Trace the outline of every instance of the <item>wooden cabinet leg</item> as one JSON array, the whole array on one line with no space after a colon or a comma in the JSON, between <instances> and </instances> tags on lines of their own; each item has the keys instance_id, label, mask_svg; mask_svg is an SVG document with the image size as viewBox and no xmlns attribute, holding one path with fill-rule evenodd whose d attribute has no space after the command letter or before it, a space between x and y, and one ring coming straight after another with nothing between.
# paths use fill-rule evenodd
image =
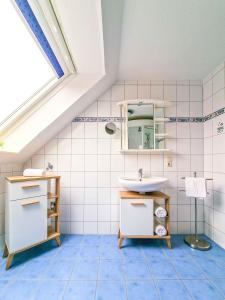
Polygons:
<instances>
[{"instance_id":1,"label":"wooden cabinet leg","mask_svg":"<svg viewBox=\"0 0 225 300\"><path fill-rule=\"evenodd\" d=\"M166 241L168 248L172 249L171 240L172 239L166 239Z\"/></svg>"},{"instance_id":2,"label":"wooden cabinet leg","mask_svg":"<svg viewBox=\"0 0 225 300\"><path fill-rule=\"evenodd\" d=\"M3 258L7 257L9 253L8 254L8 249L5 243L3 254Z\"/></svg>"},{"instance_id":3,"label":"wooden cabinet leg","mask_svg":"<svg viewBox=\"0 0 225 300\"><path fill-rule=\"evenodd\" d=\"M55 239L58 247L59 245L60 247L61 243L60 237L56 237Z\"/></svg>"},{"instance_id":4,"label":"wooden cabinet leg","mask_svg":"<svg viewBox=\"0 0 225 300\"><path fill-rule=\"evenodd\" d=\"M122 239L121 235L118 241L118 246L120 250L122 247L123 237Z\"/></svg>"},{"instance_id":5,"label":"wooden cabinet leg","mask_svg":"<svg viewBox=\"0 0 225 300\"><path fill-rule=\"evenodd\" d=\"M12 261L14 257L14 254L9 254L7 259L6 266L6 270L8 270L10 268Z\"/></svg>"}]
</instances>

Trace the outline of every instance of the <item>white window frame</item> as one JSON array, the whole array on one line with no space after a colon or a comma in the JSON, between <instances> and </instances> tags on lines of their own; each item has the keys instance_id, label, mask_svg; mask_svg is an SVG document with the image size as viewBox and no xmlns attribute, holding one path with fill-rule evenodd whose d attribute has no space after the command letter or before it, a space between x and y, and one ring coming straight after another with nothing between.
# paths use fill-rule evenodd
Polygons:
<instances>
[{"instance_id":1,"label":"white window frame","mask_svg":"<svg viewBox=\"0 0 225 300\"><path fill-rule=\"evenodd\" d=\"M58 86L62 86L64 80L72 75L76 75L76 69L68 48L68 46L62 33L59 23L56 18L53 6L50 0L39 0L39 4L36 0L28 0L29 3L38 21L41 26L44 33L49 42L54 53L64 73L64 75L60 78L54 78L48 82L37 91L29 98L25 99L24 103L23 103L0 123L0 136L6 133L12 127L16 126L19 121L25 117L29 113L36 109L37 105L43 105L46 101L46 97ZM34 34L30 28L27 24L21 12L14 1L11 0L16 10L22 21L25 25L29 31L35 42L45 57L47 62L54 69L43 50ZM47 14L48 20L43 16Z\"/></svg>"}]
</instances>

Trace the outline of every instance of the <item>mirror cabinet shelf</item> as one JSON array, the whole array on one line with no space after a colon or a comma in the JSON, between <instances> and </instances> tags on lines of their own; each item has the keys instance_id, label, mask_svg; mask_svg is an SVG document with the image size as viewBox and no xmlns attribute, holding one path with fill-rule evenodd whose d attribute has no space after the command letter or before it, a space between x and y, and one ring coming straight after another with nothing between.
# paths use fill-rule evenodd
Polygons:
<instances>
[{"instance_id":1,"label":"mirror cabinet shelf","mask_svg":"<svg viewBox=\"0 0 225 300\"><path fill-rule=\"evenodd\" d=\"M120 115L121 123L120 121L121 131L121 152L136 152L147 153L158 152L166 152L170 151L166 146L166 138L169 136L166 132L166 122L170 121L170 119L165 117L165 108L169 106L170 102L168 101L152 99L137 99L135 100L128 100L117 103L120 107Z\"/></svg>"}]
</instances>

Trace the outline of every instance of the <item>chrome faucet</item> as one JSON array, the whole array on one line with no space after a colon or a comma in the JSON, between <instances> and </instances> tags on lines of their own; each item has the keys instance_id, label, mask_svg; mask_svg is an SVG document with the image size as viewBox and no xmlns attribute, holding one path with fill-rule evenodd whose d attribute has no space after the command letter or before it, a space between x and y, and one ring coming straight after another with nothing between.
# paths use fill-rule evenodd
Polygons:
<instances>
[{"instance_id":1,"label":"chrome faucet","mask_svg":"<svg viewBox=\"0 0 225 300\"><path fill-rule=\"evenodd\" d=\"M143 170L141 167L138 171L138 177L139 181L142 181L143 175Z\"/></svg>"}]
</instances>

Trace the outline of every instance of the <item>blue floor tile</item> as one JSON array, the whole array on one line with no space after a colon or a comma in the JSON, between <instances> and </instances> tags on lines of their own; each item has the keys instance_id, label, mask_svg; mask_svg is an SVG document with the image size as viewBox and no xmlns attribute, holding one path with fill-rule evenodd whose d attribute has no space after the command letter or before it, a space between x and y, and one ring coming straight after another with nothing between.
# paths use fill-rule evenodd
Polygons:
<instances>
[{"instance_id":1,"label":"blue floor tile","mask_svg":"<svg viewBox=\"0 0 225 300\"><path fill-rule=\"evenodd\" d=\"M67 283L66 281L45 280L44 280L40 281L37 281L37 285L35 289L34 298L31 299L33 300L56 300L62 299Z\"/></svg>"},{"instance_id":2,"label":"blue floor tile","mask_svg":"<svg viewBox=\"0 0 225 300\"><path fill-rule=\"evenodd\" d=\"M184 280L184 283L191 295L194 300L224 300L224 298L222 295L212 283L212 282L205 280Z\"/></svg>"},{"instance_id":3,"label":"blue floor tile","mask_svg":"<svg viewBox=\"0 0 225 300\"><path fill-rule=\"evenodd\" d=\"M9 300L16 300L33 299L33 298L36 293L37 288L37 284L35 281L29 280L13 280L7 285L3 291L3 292L0 299Z\"/></svg>"},{"instance_id":4,"label":"blue floor tile","mask_svg":"<svg viewBox=\"0 0 225 300\"><path fill-rule=\"evenodd\" d=\"M128 246L121 249L123 253L124 257L125 258L129 259L131 258L136 259L134 258L139 259L144 257L143 255L143 251L142 253L141 248L142 247L134 245L136 246Z\"/></svg>"},{"instance_id":5,"label":"blue floor tile","mask_svg":"<svg viewBox=\"0 0 225 300\"><path fill-rule=\"evenodd\" d=\"M121 281L98 281L97 285L96 300L126 300L126 294L125 283Z\"/></svg>"},{"instance_id":6,"label":"blue floor tile","mask_svg":"<svg viewBox=\"0 0 225 300\"><path fill-rule=\"evenodd\" d=\"M217 264L215 260L208 257L206 258L200 257L196 258L196 256L194 259L196 263L200 266L205 273L208 278L225 278L225 267L218 264Z\"/></svg>"},{"instance_id":7,"label":"blue floor tile","mask_svg":"<svg viewBox=\"0 0 225 300\"><path fill-rule=\"evenodd\" d=\"M0 281L0 299L3 297L1 297L5 289L10 282L11 281L1 278Z\"/></svg>"},{"instance_id":8,"label":"blue floor tile","mask_svg":"<svg viewBox=\"0 0 225 300\"><path fill-rule=\"evenodd\" d=\"M22 279L40 279L43 273L46 272L49 266L49 263L44 261L43 260L39 258L36 258L26 263L24 267L21 271L19 275L19 278Z\"/></svg>"},{"instance_id":9,"label":"blue floor tile","mask_svg":"<svg viewBox=\"0 0 225 300\"><path fill-rule=\"evenodd\" d=\"M173 266L167 258L163 258L159 257L160 258L153 257L152 258L148 258L150 264L150 268L152 276L155 279L177 279L177 275Z\"/></svg>"},{"instance_id":10,"label":"blue floor tile","mask_svg":"<svg viewBox=\"0 0 225 300\"><path fill-rule=\"evenodd\" d=\"M89 246L85 245L84 245L79 249L78 256L81 258L97 259L100 258L100 246L96 245Z\"/></svg>"},{"instance_id":11,"label":"blue floor tile","mask_svg":"<svg viewBox=\"0 0 225 300\"><path fill-rule=\"evenodd\" d=\"M111 244L107 245L101 245L100 252L100 258L103 259L116 259L120 260L124 258L123 250L121 249L117 249L119 248L114 245L110 245Z\"/></svg>"},{"instance_id":12,"label":"blue floor tile","mask_svg":"<svg viewBox=\"0 0 225 300\"><path fill-rule=\"evenodd\" d=\"M69 280L71 276L72 272L75 267L75 263L71 262L67 260L60 260L56 263L51 263L49 264L47 269L42 273L41 278L42 279L52 279L65 280Z\"/></svg>"},{"instance_id":13,"label":"blue floor tile","mask_svg":"<svg viewBox=\"0 0 225 300\"><path fill-rule=\"evenodd\" d=\"M85 259L81 260L75 264L71 277L71 280L97 280L99 267L99 259Z\"/></svg>"},{"instance_id":14,"label":"blue floor tile","mask_svg":"<svg viewBox=\"0 0 225 300\"><path fill-rule=\"evenodd\" d=\"M90 235L86 236L76 235L64 235L61 247L57 247L55 241L48 242L16 255L11 268L7 272L5 269L6 259L0 261L0 299L27 300L48 300L55 299L59 300L68 299L118 300L123 299L129 300L154 299L167 300L171 299L184 300L188 299L217 300L225 298L225 251L212 241L212 249L204 252L192 249L185 244L182 236L172 236L173 249L169 250L163 241L142 239L137 240L125 239L123 249L118 249L117 237L110 235L104 236Z\"/></svg>"},{"instance_id":15,"label":"blue floor tile","mask_svg":"<svg viewBox=\"0 0 225 300\"><path fill-rule=\"evenodd\" d=\"M133 259L135 260L125 261L122 266L124 275L126 279L126 280L130 280L151 279L152 278L149 266L146 262L145 260L141 259Z\"/></svg>"},{"instance_id":16,"label":"blue floor tile","mask_svg":"<svg viewBox=\"0 0 225 300\"><path fill-rule=\"evenodd\" d=\"M141 247L141 248L143 255L147 258L155 257L159 258L160 257L164 257L165 255L162 249L160 249L162 248L157 246L151 247L153 246L145 246L147 245Z\"/></svg>"},{"instance_id":17,"label":"blue floor tile","mask_svg":"<svg viewBox=\"0 0 225 300\"><path fill-rule=\"evenodd\" d=\"M186 258L182 258L180 257L172 261L172 263L175 268L178 275L181 279L204 279L206 278L204 273L202 269L198 267L198 266L192 259Z\"/></svg>"},{"instance_id":18,"label":"blue floor tile","mask_svg":"<svg viewBox=\"0 0 225 300\"><path fill-rule=\"evenodd\" d=\"M79 246L83 243L84 237L84 235L64 235L62 239L62 245L65 246L75 246L75 247Z\"/></svg>"},{"instance_id":19,"label":"blue floor tile","mask_svg":"<svg viewBox=\"0 0 225 300\"><path fill-rule=\"evenodd\" d=\"M96 288L96 282L94 281L71 281L68 285L64 294L63 299L64 300L94 300L95 296Z\"/></svg>"},{"instance_id":20,"label":"blue floor tile","mask_svg":"<svg viewBox=\"0 0 225 300\"><path fill-rule=\"evenodd\" d=\"M155 300L159 299L156 288L155 287L153 282L149 280L150 281L129 281L126 283L127 289L127 294L128 300Z\"/></svg>"},{"instance_id":21,"label":"blue floor tile","mask_svg":"<svg viewBox=\"0 0 225 300\"><path fill-rule=\"evenodd\" d=\"M225 299L225 279L212 279L211 282L213 282L213 283L221 292L224 296Z\"/></svg>"},{"instance_id":22,"label":"blue floor tile","mask_svg":"<svg viewBox=\"0 0 225 300\"><path fill-rule=\"evenodd\" d=\"M160 297L161 300L175 300L173 299L182 300L191 300L191 298L187 290L181 280L157 280L156 283L157 286L159 291Z\"/></svg>"},{"instance_id":23,"label":"blue floor tile","mask_svg":"<svg viewBox=\"0 0 225 300\"><path fill-rule=\"evenodd\" d=\"M100 280L123 280L124 278L122 266L120 261L116 260L100 260L100 264L98 278Z\"/></svg>"}]
</instances>

